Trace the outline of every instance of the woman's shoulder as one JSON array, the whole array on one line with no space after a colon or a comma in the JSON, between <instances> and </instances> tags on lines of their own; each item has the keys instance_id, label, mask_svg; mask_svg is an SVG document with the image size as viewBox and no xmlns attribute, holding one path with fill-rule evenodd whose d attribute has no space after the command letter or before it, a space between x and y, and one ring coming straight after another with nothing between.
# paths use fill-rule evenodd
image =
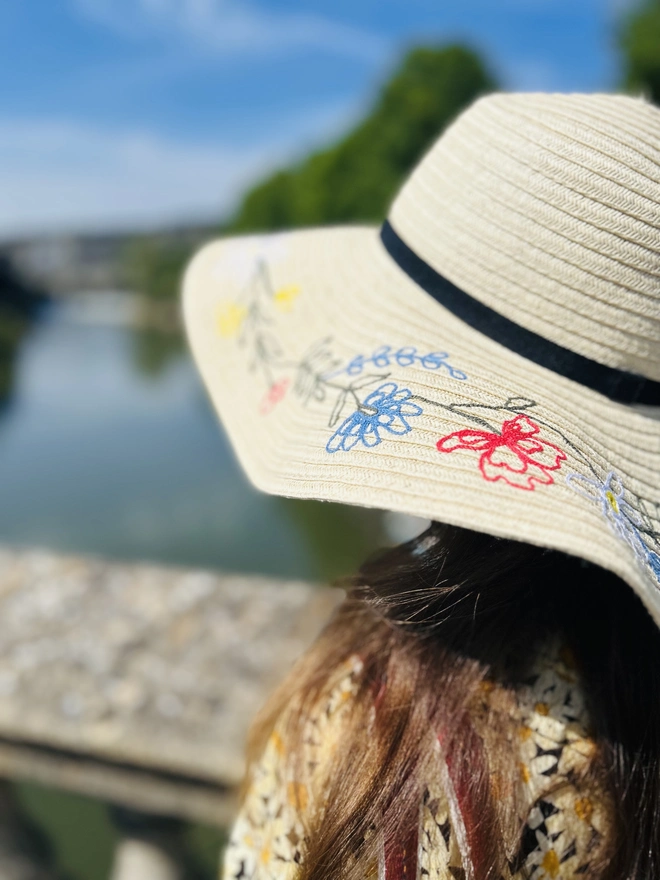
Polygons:
<instances>
[{"instance_id":1,"label":"woman's shoulder","mask_svg":"<svg viewBox=\"0 0 660 880\"><path fill-rule=\"evenodd\" d=\"M515 801L521 809L520 826L523 830L515 852L511 853L508 877L549 880L587 877L603 853L612 809L608 797L591 771L596 751L586 700L570 653L558 643L542 646L523 683L516 688L508 756L516 763L512 777L519 788ZM229 843L225 861L225 878L294 880L304 857L306 815L323 801L323 779L338 747L347 747L342 734L349 729L353 705L360 688L364 665L356 654L329 674L326 688L304 720L304 753L292 761L286 746L286 718L282 718L273 731L258 762L253 766L249 789ZM415 875L442 880L461 876L465 844L465 827L470 818L464 814L439 748L436 771L431 770L423 788L415 861ZM492 681L482 682L481 705L487 710L505 686ZM497 790L497 773L491 781L495 796L507 796ZM367 875L375 867L365 866Z\"/></svg>"},{"instance_id":2,"label":"woman's shoulder","mask_svg":"<svg viewBox=\"0 0 660 880\"><path fill-rule=\"evenodd\" d=\"M312 710L304 718L304 754L294 756L289 753L286 731L290 719L286 712L279 720L267 741L260 759L252 766L246 795L231 834L224 859L224 878L293 880L304 855L305 815L322 796L320 789L325 770L339 741L358 689L363 663L356 654L330 672L325 688Z\"/></svg>"},{"instance_id":3,"label":"woman's shoulder","mask_svg":"<svg viewBox=\"0 0 660 880\"><path fill-rule=\"evenodd\" d=\"M517 747L520 777L526 796L522 801L528 806L520 847L513 866L515 874L523 869L523 876L537 880L591 876L596 865L604 857L613 810L610 796L594 771L597 748L587 702L571 651L560 642L556 641L541 648L527 680L518 691Z\"/></svg>"}]
</instances>

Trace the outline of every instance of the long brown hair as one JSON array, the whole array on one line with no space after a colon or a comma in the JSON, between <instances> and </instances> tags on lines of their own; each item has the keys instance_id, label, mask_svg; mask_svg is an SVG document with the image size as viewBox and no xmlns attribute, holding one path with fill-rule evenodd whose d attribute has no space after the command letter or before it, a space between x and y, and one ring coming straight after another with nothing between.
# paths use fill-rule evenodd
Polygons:
<instances>
[{"instance_id":1,"label":"long brown hair","mask_svg":"<svg viewBox=\"0 0 660 880\"><path fill-rule=\"evenodd\" d=\"M590 564L553 551L434 523L424 534L369 561L349 583L347 600L260 716L252 731L250 750L252 761L259 757L274 726L286 719L286 752L294 756L303 754L304 722L327 690L329 674L357 654L364 665L349 725L327 771L325 808L305 816L306 844L299 880L331 880L363 876L363 857L374 844L373 828L392 835L416 820L435 740L441 733L443 753L455 768L467 815L476 818L463 829L467 842L465 873L474 880L496 880L514 862L521 840L518 768L511 731L514 696L542 641L559 635L576 656L598 747L588 772L594 784L609 792L616 814L608 843L584 880L649 880L660 875L660 633L631 590L614 576ZM475 703L488 681L500 684L484 715L473 712Z\"/></svg>"}]
</instances>

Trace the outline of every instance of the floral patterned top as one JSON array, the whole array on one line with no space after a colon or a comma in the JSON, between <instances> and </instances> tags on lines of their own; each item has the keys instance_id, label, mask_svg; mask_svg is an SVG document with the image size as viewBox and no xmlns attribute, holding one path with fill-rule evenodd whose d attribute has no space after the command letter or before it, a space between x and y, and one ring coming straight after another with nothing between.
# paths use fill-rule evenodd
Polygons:
<instances>
[{"instance_id":1,"label":"floral patterned top","mask_svg":"<svg viewBox=\"0 0 660 880\"><path fill-rule=\"evenodd\" d=\"M595 751L581 689L568 655L555 647L540 654L526 686L519 693L517 719L520 774L529 805L520 849L504 880L580 880L603 852L613 806L607 795L582 779ZM304 854L304 833L301 818L313 798L322 796L315 786L313 773L307 785L288 777L282 739L276 728L254 772L248 792L229 840L222 876L225 880L295 880ZM406 868L382 854L379 864L364 864L364 880L398 880L411 875L422 880L454 880L465 877L461 857L460 837L443 780L447 778L440 767L437 778L429 779L420 815L416 852ZM327 702L309 722L310 767L322 767L340 738L361 671L361 661L355 656L330 684Z\"/></svg>"}]
</instances>

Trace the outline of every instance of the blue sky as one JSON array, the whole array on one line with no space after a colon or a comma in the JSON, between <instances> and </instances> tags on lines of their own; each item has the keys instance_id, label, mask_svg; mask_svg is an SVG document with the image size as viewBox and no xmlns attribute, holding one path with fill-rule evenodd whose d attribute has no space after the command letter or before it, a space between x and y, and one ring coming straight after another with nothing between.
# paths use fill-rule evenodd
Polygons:
<instances>
[{"instance_id":1,"label":"blue sky","mask_svg":"<svg viewBox=\"0 0 660 880\"><path fill-rule=\"evenodd\" d=\"M614 24L634 0L412 0L48 0L9 0L0 6L0 237L41 231L111 229L215 218L230 209L246 186L265 172L339 135L364 111L378 86L408 45L462 40L480 50L505 88L524 90L593 90L614 88L618 75Z\"/></svg>"}]
</instances>

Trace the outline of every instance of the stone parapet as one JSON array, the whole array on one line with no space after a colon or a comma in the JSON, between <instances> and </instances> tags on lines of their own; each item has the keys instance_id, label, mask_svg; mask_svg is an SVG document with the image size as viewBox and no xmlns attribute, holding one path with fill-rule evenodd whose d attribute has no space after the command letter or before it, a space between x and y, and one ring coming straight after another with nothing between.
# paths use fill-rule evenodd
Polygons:
<instances>
[{"instance_id":1,"label":"stone parapet","mask_svg":"<svg viewBox=\"0 0 660 880\"><path fill-rule=\"evenodd\" d=\"M35 551L0 550L0 776L58 786L145 811L222 824L230 818L235 790L242 777L245 737L249 722L268 694L319 631L342 596L339 591L299 582L182 570L142 564L121 564Z\"/></svg>"}]
</instances>

